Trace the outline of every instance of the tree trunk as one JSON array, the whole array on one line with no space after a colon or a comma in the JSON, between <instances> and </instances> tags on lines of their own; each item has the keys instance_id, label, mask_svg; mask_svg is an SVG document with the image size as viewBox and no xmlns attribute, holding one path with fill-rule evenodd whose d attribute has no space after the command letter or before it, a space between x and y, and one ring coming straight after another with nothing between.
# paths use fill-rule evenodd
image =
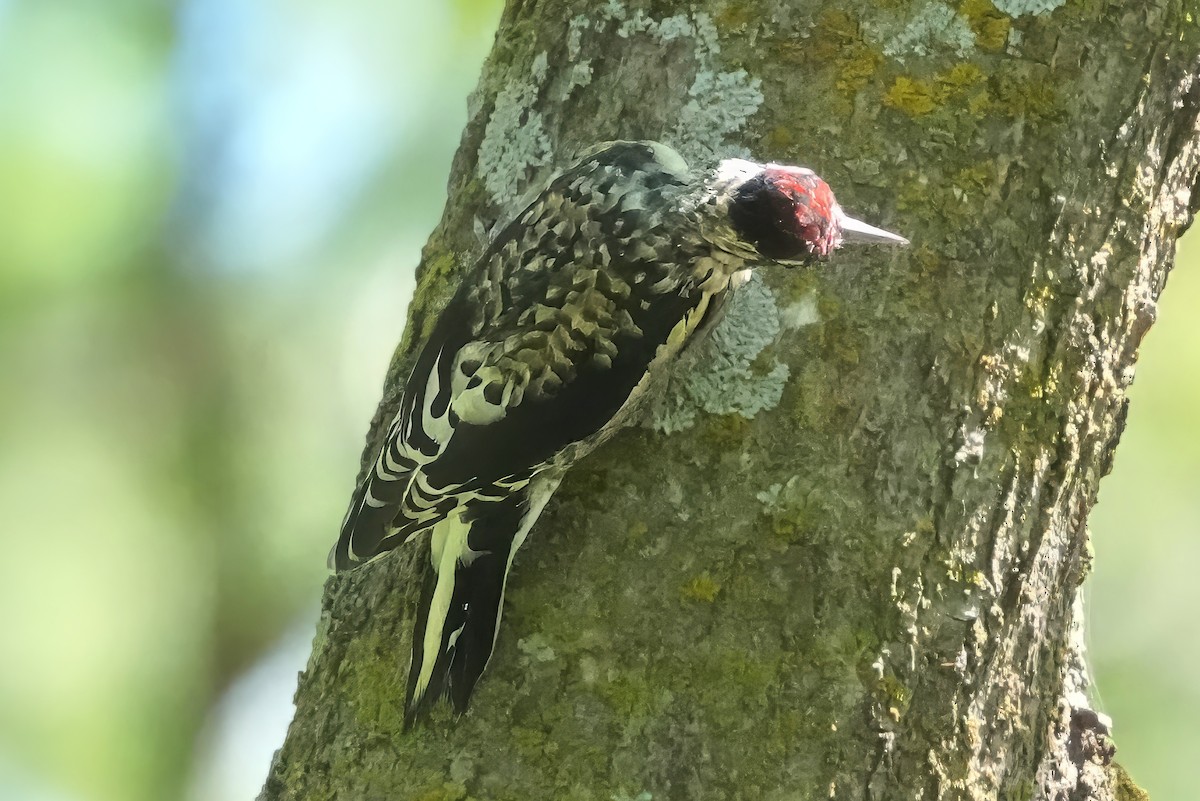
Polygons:
<instances>
[{"instance_id":1,"label":"tree trunk","mask_svg":"<svg viewBox=\"0 0 1200 801\"><path fill-rule=\"evenodd\" d=\"M843 252L829 265L801 272L767 268L739 294L721 328L639 428L626 431L570 473L516 562L497 651L467 716L401 732L412 610L425 560L414 546L328 582L312 659L297 691L297 714L261 797L273 799L957 799L1116 799L1140 794L1114 764L1105 719L1089 709L1079 593L1089 562L1086 520L1121 431L1138 343L1152 322L1200 164L1197 0L964 0L958 5L871 0L584 2L509 0L452 170L448 209L424 252L406 338L397 352L363 460L372 459L418 345L478 247L474 220L502 220L575 153L605 138L659 138L696 164L717 152L808 165L828 179L848 212L909 236L915 244L903 254Z\"/></svg>"}]
</instances>

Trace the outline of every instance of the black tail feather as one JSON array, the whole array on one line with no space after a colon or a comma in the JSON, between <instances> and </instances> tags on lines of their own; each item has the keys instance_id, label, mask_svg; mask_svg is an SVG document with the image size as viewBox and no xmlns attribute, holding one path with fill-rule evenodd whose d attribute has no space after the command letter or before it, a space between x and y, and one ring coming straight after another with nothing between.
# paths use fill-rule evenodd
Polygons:
<instances>
[{"instance_id":1,"label":"black tail feather","mask_svg":"<svg viewBox=\"0 0 1200 801\"><path fill-rule=\"evenodd\" d=\"M464 516L472 526L467 538L470 550L475 554L468 564L456 563L453 595L442 630L441 646L425 692L414 700L417 680L423 665L424 632L430 623L428 616L437 580L436 572L431 570L426 580L413 631L413 648L407 695L406 727L426 718L440 697L448 696L457 714L465 712L474 689L492 654L500 618L510 552L526 511L525 493L516 493L502 501L479 503Z\"/></svg>"},{"instance_id":2,"label":"black tail feather","mask_svg":"<svg viewBox=\"0 0 1200 801\"><path fill-rule=\"evenodd\" d=\"M500 617L508 555L507 547L503 553L489 553L479 557L467 568L461 568L462 572L470 572L469 576L459 577L465 586L467 610L466 625L455 643L453 656L449 669L449 695L456 712L461 714L466 711L471 695L491 656Z\"/></svg>"},{"instance_id":3,"label":"black tail feather","mask_svg":"<svg viewBox=\"0 0 1200 801\"><path fill-rule=\"evenodd\" d=\"M446 626L443 630L442 643L429 682L423 694L418 698L414 698L418 679L424 663L424 634L429 621L429 614L437 581L436 570L427 570L425 574L421 595L413 628L412 654L406 693L405 718L405 731L419 721L426 719L433 707L445 695L448 677L448 662L454 657L447 647L448 633L461 625L462 605L456 597L447 614Z\"/></svg>"}]
</instances>

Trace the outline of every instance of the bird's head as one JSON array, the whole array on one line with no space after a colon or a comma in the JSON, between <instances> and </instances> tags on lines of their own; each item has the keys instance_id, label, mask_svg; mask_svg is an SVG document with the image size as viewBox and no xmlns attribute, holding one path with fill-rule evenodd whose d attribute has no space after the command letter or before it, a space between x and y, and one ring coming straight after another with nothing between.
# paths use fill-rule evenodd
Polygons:
<instances>
[{"instance_id":1,"label":"bird's head","mask_svg":"<svg viewBox=\"0 0 1200 801\"><path fill-rule=\"evenodd\" d=\"M908 245L907 239L850 217L842 211L827 183L809 169L775 164L759 164L738 159L726 159L718 167L716 183L725 197L725 206L733 234L762 258L791 265L827 258L842 245L861 244Z\"/></svg>"}]
</instances>

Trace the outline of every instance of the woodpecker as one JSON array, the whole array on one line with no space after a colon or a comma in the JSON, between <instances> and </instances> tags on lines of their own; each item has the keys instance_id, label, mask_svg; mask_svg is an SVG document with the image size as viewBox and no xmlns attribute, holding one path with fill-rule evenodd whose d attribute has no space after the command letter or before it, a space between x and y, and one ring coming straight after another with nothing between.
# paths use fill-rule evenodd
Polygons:
<instances>
[{"instance_id":1,"label":"woodpecker","mask_svg":"<svg viewBox=\"0 0 1200 801\"><path fill-rule=\"evenodd\" d=\"M375 463L355 493L330 558L336 571L354 568L406 542L428 542L430 565L414 626L405 715L407 727L426 716L437 700L447 695L457 713L463 713L496 644L507 578L515 555L567 470L630 420L648 387L662 380L674 356L711 326L729 295L760 264L806 265L828 258L841 245L855 243L908 244L906 239L845 215L824 180L807 168L729 158L693 171L671 147L652 141L615 141L596 146L558 176L493 239L442 312L420 352Z\"/></svg>"}]
</instances>

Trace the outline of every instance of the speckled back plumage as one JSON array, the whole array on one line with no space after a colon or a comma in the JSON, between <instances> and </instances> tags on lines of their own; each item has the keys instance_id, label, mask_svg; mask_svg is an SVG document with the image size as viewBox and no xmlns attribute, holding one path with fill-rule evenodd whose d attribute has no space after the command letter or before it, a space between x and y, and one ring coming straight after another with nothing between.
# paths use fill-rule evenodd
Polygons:
<instances>
[{"instance_id":1,"label":"speckled back plumage","mask_svg":"<svg viewBox=\"0 0 1200 801\"><path fill-rule=\"evenodd\" d=\"M462 350L457 366L455 412L466 422L490 423L505 409L526 399L543 400L554 396L588 362L599 369L610 369L620 341L644 338L650 309L661 296L679 292L685 277L675 263L691 259L698 243L680 242L678 216L666 213L688 186L682 163L671 169L648 146L631 143L595 154L559 178L501 234L481 263L480 281L470 283L468 298L474 341Z\"/></svg>"},{"instance_id":2,"label":"speckled back plumage","mask_svg":"<svg viewBox=\"0 0 1200 801\"><path fill-rule=\"evenodd\" d=\"M507 491L549 466L569 447L573 458L620 420L619 413L676 327L709 296L724 289L732 273L742 268L742 258L721 252L716 255L695 222L704 212L693 199L703 189L674 152L658 144L623 142L600 146L559 177L498 235L443 312L412 373L401 408L367 488L366 501L387 501L396 516L381 529L352 526L335 561L340 568L368 559L444 516L469 492L486 497ZM540 425L524 426L523 410L538 413ZM393 493L402 483L408 491L401 497Z\"/></svg>"}]
</instances>

